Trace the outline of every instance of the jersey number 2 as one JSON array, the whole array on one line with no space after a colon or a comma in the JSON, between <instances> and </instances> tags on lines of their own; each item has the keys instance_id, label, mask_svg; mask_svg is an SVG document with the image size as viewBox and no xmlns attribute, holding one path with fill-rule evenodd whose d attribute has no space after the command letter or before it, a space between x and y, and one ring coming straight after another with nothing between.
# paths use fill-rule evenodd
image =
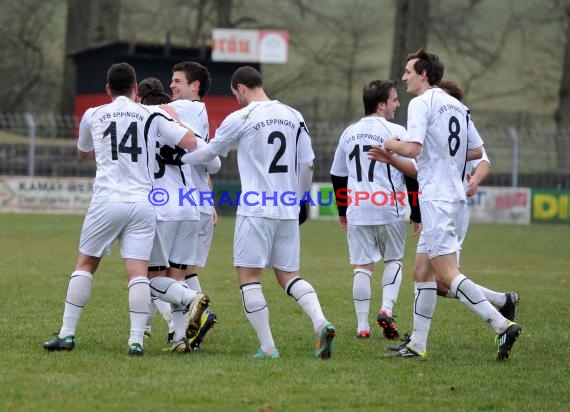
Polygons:
<instances>
[{"instance_id":1,"label":"jersey number 2","mask_svg":"<svg viewBox=\"0 0 570 412\"><path fill-rule=\"evenodd\" d=\"M275 131L268 135L268 144L273 144L277 138L280 142L280 145L269 167L269 173L288 173L288 165L277 165L278 162L286 151L286 139L283 133Z\"/></svg>"}]
</instances>

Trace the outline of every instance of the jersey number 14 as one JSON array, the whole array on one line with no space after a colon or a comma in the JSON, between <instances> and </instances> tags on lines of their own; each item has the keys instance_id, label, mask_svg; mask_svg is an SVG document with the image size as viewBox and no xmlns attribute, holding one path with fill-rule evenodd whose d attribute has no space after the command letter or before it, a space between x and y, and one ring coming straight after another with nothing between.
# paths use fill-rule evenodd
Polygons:
<instances>
[{"instance_id":1,"label":"jersey number 14","mask_svg":"<svg viewBox=\"0 0 570 412\"><path fill-rule=\"evenodd\" d=\"M117 146L117 131L116 122L114 121L109 124L103 135L103 138L110 135L112 160L118 160L118 153L131 154L131 162L138 162L138 154L142 154L142 148L138 146L138 142L137 123L132 121L121 139L120 143ZM129 138L131 141L131 146L127 145Z\"/></svg>"}]
</instances>

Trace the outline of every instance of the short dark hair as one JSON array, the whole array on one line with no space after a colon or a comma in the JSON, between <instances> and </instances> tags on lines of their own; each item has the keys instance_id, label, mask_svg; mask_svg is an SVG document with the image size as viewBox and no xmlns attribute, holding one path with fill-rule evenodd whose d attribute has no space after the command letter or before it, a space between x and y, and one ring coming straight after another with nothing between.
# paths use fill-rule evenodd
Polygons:
<instances>
[{"instance_id":1,"label":"short dark hair","mask_svg":"<svg viewBox=\"0 0 570 412\"><path fill-rule=\"evenodd\" d=\"M251 89L261 87L263 86L263 78L260 72L254 68L250 66L242 66L236 70L233 74L231 78L231 87L235 90L238 84L242 84Z\"/></svg>"},{"instance_id":2,"label":"short dark hair","mask_svg":"<svg viewBox=\"0 0 570 412\"><path fill-rule=\"evenodd\" d=\"M374 80L369 83L363 88L363 100L365 115L369 115L376 112L377 105L381 102L387 103L390 93L391 89L396 89L397 84L396 81L390 80Z\"/></svg>"},{"instance_id":3,"label":"short dark hair","mask_svg":"<svg viewBox=\"0 0 570 412\"><path fill-rule=\"evenodd\" d=\"M158 79L154 77L148 77L140 81L138 85L138 96L143 100L149 93L154 92L164 92L164 88L162 82Z\"/></svg>"},{"instance_id":4,"label":"short dark hair","mask_svg":"<svg viewBox=\"0 0 570 412\"><path fill-rule=\"evenodd\" d=\"M151 91L142 99L141 98L141 103L147 105L156 105L170 103L172 100L171 96L165 92Z\"/></svg>"},{"instance_id":5,"label":"short dark hair","mask_svg":"<svg viewBox=\"0 0 570 412\"><path fill-rule=\"evenodd\" d=\"M452 80L443 80L439 83L439 87L445 91L447 93L453 97L460 101L463 101L464 97L464 92L457 82L456 82Z\"/></svg>"},{"instance_id":6,"label":"short dark hair","mask_svg":"<svg viewBox=\"0 0 570 412\"><path fill-rule=\"evenodd\" d=\"M195 81L200 81L200 86L198 92L200 98L204 97L208 92L211 85L211 75L206 67L196 62L190 61L185 61L175 64L173 67L173 72L181 71L185 73L185 76L188 83Z\"/></svg>"},{"instance_id":7,"label":"short dark hair","mask_svg":"<svg viewBox=\"0 0 570 412\"><path fill-rule=\"evenodd\" d=\"M122 96L129 95L132 91L133 88L136 83L136 74L134 68L129 64L124 62L112 64L107 73L107 82L109 85L110 91L112 96Z\"/></svg>"},{"instance_id":8,"label":"short dark hair","mask_svg":"<svg viewBox=\"0 0 570 412\"><path fill-rule=\"evenodd\" d=\"M440 61L438 56L431 53L427 53L424 49L420 48L414 53L407 55L407 61L418 59L414 64L414 70L420 75L425 69L428 79L428 83L433 86L438 85L441 80L442 80L444 72L444 64Z\"/></svg>"}]
</instances>

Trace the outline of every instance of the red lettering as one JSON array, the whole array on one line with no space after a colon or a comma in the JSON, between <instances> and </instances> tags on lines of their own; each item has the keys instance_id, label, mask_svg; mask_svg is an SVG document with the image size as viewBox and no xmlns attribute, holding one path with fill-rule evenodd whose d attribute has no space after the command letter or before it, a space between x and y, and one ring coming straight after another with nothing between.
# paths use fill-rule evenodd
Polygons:
<instances>
[{"instance_id":1,"label":"red lettering","mask_svg":"<svg viewBox=\"0 0 570 412\"><path fill-rule=\"evenodd\" d=\"M381 191L376 191L378 192L373 192L372 197L372 203L376 206L382 206L386 205L387 201L388 201L388 197L385 192ZM383 198L382 202L378 202L376 199L377 196L382 196Z\"/></svg>"},{"instance_id":2,"label":"red lettering","mask_svg":"<svg viewBox=\"0 0 570 412\"><path fill-rule=\"evenodd\" d=\"M359 191L355 193L355 206L359 206L360 204L360 200L366 200L370 199L370 194L367 192L361 191Z\"/></svg>"},{"instance_id":3,"label":"red lettering","mask_svg":"<svg viewBox=\"0 0 570 412\"><path fill-rule=\"evenodd\" d=\"M392 192L391 195L391 203L392 207L397 201L401 206L405 206L405 199L406 195L405 193L401 191L396 191L398 192Z\"/></svg>"},{"instance_id":4,"label":"red lettering","mask_svg":"<svg viewBox=\"0 0 570 412\"><path fill-rule=\"evenodd\" d=\"M337 206L345 207L350 205L352 202L352 200L350 196L351 190L345 188L343 189L339 189L335 192L336 202Z\"/></svg>"}]
</instances>

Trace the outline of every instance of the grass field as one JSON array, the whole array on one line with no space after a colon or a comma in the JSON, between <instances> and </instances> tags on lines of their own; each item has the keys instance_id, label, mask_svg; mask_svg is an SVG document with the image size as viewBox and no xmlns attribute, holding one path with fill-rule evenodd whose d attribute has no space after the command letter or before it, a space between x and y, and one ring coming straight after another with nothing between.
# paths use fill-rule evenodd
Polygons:
<instances>
[{"instance_id":1,"label":"grass field","mask_svg":"<svg viewBox=\"0 0 570 412\"><path fill-rule=\"evenodd\" d=\"M356 340L352 295L352 272L348 262L344 235L335 223L311 221L302 226L302 275L316 287L325 314L338 328L332 360L323 362L313 358L311 324L294 301L279 289L270 272L265 273L264 289L269 306L273 334L283 358L271 361L257 361L249 358L259 344L242 311L240 295L231 264L233 218L223 218L218 226L207 269L201 272L202 285L212 298L212 309L219 314L220 323L207 337L202 352L179 357L162 351L167 330L161 318L155 318L152 338L146 343L144 358L127 357L128 319L126 280L116 246L112 257L105 257L95 280L90 302L86 308L77 331L77 349L69 353L46 353L40 346L60 326L65 290L74 264L82 216L0 215L0 346L0 411L167 411L198 410L215 411L419 410L567 411L570 400L569 264L568 226L540 226L472 225L462 255L462 268L474 280L496 290L516 290L520 293L519 320L524 329L508 362L496 363L493 330L454 300L440 299L432 326L426 362L409 359L384 359L385 342L376 328L368 341ZM406 248L405 275L395 313L402 333L410 329L413 297L411 271L416 240L410 237ZM373 308L380 303L380 268L373 282Z\"/></svg>"}]
</instances>

